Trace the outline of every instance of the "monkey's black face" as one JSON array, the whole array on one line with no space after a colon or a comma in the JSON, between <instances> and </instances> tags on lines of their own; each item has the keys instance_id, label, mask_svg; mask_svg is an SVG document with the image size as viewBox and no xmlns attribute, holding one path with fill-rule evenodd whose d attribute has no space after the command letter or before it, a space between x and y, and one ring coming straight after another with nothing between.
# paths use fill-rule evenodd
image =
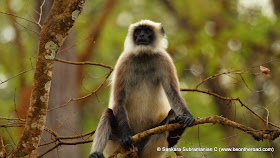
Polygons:
<instances>
[{"instance_id":1,"label":"monkey's black face","mask_svg":"<svg viewBox=\"0 0 280 158\"><path fill-rule=\"evenodd\" d=\"M155 39L155 34L152 28L148 26L141 26L137 27L134 31L133 35L133 39L136 45L149 45L153 43Z\"/></svg>"}]
</instances>

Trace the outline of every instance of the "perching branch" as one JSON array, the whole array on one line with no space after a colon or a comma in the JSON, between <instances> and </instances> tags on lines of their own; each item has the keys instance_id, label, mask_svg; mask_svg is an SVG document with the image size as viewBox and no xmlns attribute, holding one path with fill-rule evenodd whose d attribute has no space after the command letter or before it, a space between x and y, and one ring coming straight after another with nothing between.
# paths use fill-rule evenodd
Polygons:
<instances>
[{"instance_id":1,"label":"perching branch","mask_svg":"<svg viewBox=\"0 0 280 158\"><path fill-rule=\"evenodd\" d=\"M201 118L197 118L192 126L208 123L216 124L220 124L238 129L253 136L254 138L255 139L259 141L259 140L266 139L273 140L279 137L280 133L280 130L257 130L235 122L221 116L211 116L213 117ZM177 129L183 128L183 125L179 124L180 123L177 123L173 124L164 125L154 128L153 128L137 134L132 137L133 139L133 143L137 143L137 142L141 141L151 135L152 135L168 131L173 131ZM119 145L115 151L108 157L111 158L116 158L119 153L123 155L127 155L129 152L124 149Z\"/></svg>"}]
</instances>

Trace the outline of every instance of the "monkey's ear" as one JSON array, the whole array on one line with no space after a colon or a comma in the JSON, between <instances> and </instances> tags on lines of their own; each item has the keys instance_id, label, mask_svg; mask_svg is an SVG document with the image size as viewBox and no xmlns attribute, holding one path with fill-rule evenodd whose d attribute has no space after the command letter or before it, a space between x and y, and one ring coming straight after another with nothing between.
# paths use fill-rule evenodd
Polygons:
<instances>
[{"instance_id":1,"label":"monkey's ear","mask_svg":"<svg viewBox=\"0 0 280 158\"><path fill-rule=\"evenodd\" d=\"M165 35L165 31L162 25L161 28L161 32L164 36Z\"/></svg>"}]
</instances>

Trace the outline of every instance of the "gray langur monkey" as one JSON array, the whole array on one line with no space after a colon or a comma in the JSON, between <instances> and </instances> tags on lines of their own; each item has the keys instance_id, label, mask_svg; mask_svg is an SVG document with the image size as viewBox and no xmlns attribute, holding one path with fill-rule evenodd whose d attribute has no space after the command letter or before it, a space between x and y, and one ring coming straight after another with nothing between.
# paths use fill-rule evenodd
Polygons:
<instances>
[{"instance_id":1,"label":"gray langur monkey","mask_svg":"<svg viewBox=\"0 0 280 158\"><path fill-rule=\"evenodd\" d=\"M127 150L131 149L134 145L138 149L137 154L139 158L159 158L164 156L165 152L161 151L157 151L157 147L174 147L185 129L181 129L162 133L150 136L146 139L138 143L132 145L132 135L164 124L178 122L186 127L192 125L195 120L186 106L185 102L180 95L179 82L177 76L175 67L171 58L166 51L167 45L167 39L163 28L161 24L147 20L142 20L138 22L130 25L124 46L124 50L120 56L115 67L112 78L112 87L109 106L103 113L95 134L91 150L90 158L104 158L103 153L107 156L113 152L119 144Z\"/></svg>"}]
</instances>

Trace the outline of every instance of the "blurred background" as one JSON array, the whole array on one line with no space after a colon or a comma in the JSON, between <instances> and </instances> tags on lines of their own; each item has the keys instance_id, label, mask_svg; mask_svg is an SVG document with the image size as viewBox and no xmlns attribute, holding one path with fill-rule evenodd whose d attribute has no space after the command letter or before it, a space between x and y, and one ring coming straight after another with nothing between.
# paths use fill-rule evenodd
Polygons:
<instances>
[{"instance_id":1,"label":"blurred background","mask_svg":"<svg viewBox=\"0 0 280 158\"><path fill-rule=\"evenodd\" d=\"M82 13L77 20L59 53L56 57L72 61L90 61L114 66L122 50L127 31L129 25L142 19L149 19L160 23L164 26L169 44L168 51L174 60L179 78L181 88L195 88L201 80L215 74L230 71L239 71L243 74L229 74L214 78L202 84L199 89L216 93L220 95L241 99L244 103L261 116L278 125L280 124L279 110L280 94L280 0L195 0L176 1L166 0L151 1L145 0L96 0L86 2ZM39 27L27 20L44 24L53 0L1 0L0 5L0 11L22 17L23 19L0 13L0 117L25 119L28 108L37 51ZM205 147L209 148L220 147L273 147L275 152L181 152L188 157L226 157L230 158L247 157L280 157L280 138L273 141L257 141L251 136L238 130L220 125L206 124L187 128L177 147ZM97 93L79 101L72 101L65 106L48 112L47 119L47 127L55 131L61 136L71 136L93 131L97 126L100 116L108 104L110 89L107 82ZM77 66L55 62L49 105L50 109L64 104L70 99L84 96L96 90L104 80L109 70L101 67L85 65ZM193 92L181 92L187 103L190 110L195 117L205 117L217 115L221 115L237 122L256 129L274 129L268 126L237 102L224 101L203 93ZM87 157L90 151L91 143L69 146L63 145L42 157ZM0 131L9 152L14 148L23 129L18 127L7 127L9 121L0 119ZM45 131L41 144L51 141L53 137ZM260 64L270 69L270 77L260 72ZM51 148L54 144L39 147L38 155ZM9 78L21 72L25 73L9 80ZM91 136L81 140L92 140ZM167 155L175 155L173 151ZM42 16L39 15L42 8Z\"/></svg>"}]
</instances>

